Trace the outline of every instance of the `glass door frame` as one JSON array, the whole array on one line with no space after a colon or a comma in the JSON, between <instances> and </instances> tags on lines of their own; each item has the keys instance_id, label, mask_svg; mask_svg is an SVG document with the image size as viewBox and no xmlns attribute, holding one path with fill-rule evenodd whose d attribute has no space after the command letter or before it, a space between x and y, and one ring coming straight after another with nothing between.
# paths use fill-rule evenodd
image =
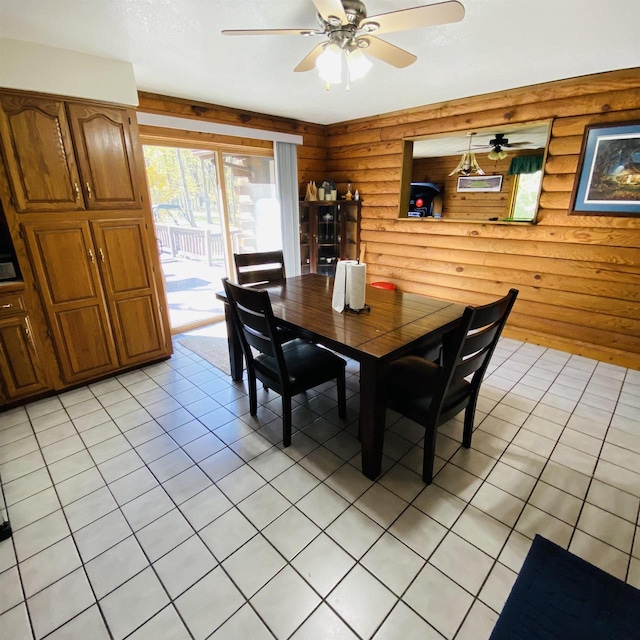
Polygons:
<instances>
[{"instance_id":1,"label":"glass door frame","mask_svg":"<svg viewBox=\"0 0 640 640\"><path fill-rule=\"evenodd\" d=\"M249 155L265 157L274 157L273 143L269 141L255 140L250 140L252 146L247 146L212 140L208 142L202 140L203 134L194 133L192 138L189 132L182 131L174 136L164 128L161 133L154 131L154 127L142 126L140 133L140 141L142 146L161 146L173 148L196 149L212 152L215 156L215 166L218 184L218 197L221 204L220 219L223 235L225 269L228 276L234 278L235 269L232 256L233 252L229 216L229 205L226 184L223 167L223 154L228 153L242 155ZM211 318L192 322L175 328L171 326L170 333L173 335L219 322L225 319L223 313ZM152 201L150 194L149 182L145 166L145 179L147 183L147 198L151 209ZM211 138L225 138L229 140L229 136L218 136L214 134L204 134Z\"/></svg>"}]
</instances>

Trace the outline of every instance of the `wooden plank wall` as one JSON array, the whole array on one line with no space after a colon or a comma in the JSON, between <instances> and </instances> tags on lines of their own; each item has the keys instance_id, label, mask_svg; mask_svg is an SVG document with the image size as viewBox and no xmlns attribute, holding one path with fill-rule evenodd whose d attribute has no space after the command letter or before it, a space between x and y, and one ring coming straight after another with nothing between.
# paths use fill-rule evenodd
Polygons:
<instances>
[{"instance_id":1,"label":"wooden plank wall","mask_svg":"<svg viewBox=\"0 0 640 640\"><path fill-rule=\"evenodd\" d=\"M205 121L299 135L303 136L303 145L298 146L298 167L299 183L301 191L300 195L304 196L306 184L312 180L318 180L327 176L327 166L326 126L252 112L236 110L232 108L143 92L139 92L139 105L138 110L156 114L188 118L195 118ZM216 136L203 133L202 138L209 142L216 142ZM229 142L229 136L217 136L223 142Z\"/></svg>"},{"instance_id":2,"label":"wooden plank wall","mask_svg":"<svg viewBox=\"0 0 640 640\"><path fill-rule=\"evenodd\" d=\"M640 120L640 69L636 68L518 89L328 126L328 158L331 176L343 193L348 181L360 191L362 201L362 239L367 245L368 280L392 280L400 289L464 303L486 303L515 286L521 292L506 329L505 335L640 370L640 218L567 215L585 126L592 123ZM551 139L543 183L537 226L487 223L448 222L397 218L403 138L454 131L463 131L553 118Z\"/></svg>"}]
</instances>

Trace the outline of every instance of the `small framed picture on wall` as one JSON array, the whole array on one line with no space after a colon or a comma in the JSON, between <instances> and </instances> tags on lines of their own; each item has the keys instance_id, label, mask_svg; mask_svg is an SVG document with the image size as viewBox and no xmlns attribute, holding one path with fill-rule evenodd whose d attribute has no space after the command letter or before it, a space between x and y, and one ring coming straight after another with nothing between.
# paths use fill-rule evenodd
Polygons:
<instances>
[{"instance_id":1,"label":"small framed picture on wall","mask_svg":"<svg viewBox=\"0 0 640 640\"><path fill-rule=\"evenodd\" d=\"M500 192L501 190L503 177L502 175L480 175L478 176L460 176L458 179L457 188L457 192Z\"/></svg>"}]
</instances>

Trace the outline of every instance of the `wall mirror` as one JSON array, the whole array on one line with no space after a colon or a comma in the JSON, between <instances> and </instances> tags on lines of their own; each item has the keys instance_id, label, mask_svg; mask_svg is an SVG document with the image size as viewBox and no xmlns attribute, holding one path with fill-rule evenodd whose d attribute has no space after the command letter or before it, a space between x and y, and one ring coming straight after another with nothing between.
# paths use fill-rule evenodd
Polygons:
<instances>
[{"instance_id":1,"label":"wall mirror","mask_svg":"<svg viewBox=\"0 0 640 640\"><path fill-rule=\"evenodd\" d=\"M534 223L536 219L543 172L551 129L551 120L514 125L506 125L404 139L401 184L399 218L440 220ZM477 172L478 167L484 174Z\"/></svg>"}]
</instances>

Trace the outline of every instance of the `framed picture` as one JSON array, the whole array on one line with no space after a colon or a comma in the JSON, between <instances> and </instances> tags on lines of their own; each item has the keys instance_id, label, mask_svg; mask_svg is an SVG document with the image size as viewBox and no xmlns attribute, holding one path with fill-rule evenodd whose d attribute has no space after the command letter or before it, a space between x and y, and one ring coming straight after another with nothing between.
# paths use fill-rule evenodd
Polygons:
<instances>
[{"instance_id":1,"label":"framed picture","mask_svg":"<svg viewBox=\"0 0 640 640\"><path fill-rule=\"evenodd\" d=\"M623 123L586 126L569 212L572 215L640 216L640 121Z\"/></svg>"},{"instance_id":2,"label":"framed picture","mask_svg":"<svg viewBox=\"0 0 640 640\"><path fill-rule=\"evenodd\" d=\"M482 175L476 176L458 176L457 191L460 192L500 192L501 190L503 177L502 175L490 175L488 176Z\"/></svg>"}]
</instances>

